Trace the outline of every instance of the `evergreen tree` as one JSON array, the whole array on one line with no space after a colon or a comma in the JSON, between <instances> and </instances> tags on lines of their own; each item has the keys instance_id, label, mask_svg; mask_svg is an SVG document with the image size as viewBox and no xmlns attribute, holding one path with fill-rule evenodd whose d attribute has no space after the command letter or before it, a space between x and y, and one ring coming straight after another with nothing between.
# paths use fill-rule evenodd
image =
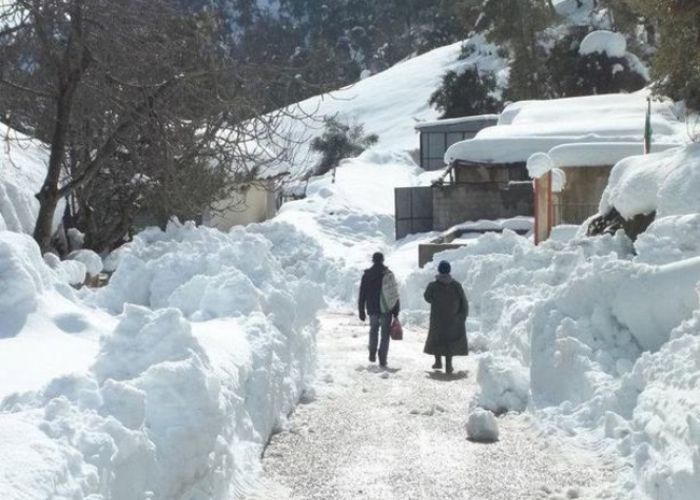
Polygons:
<instances>
[{"instance_id":1,"label":"evergreen tree","mask_svg":"<svg viewBox=\"0 0 700 500\"><path fill-rule=\"evenodd\" d=\"M480 75L477 68L470 68L460 74L453 71L448 72L444 75L441 87L431 96L430 103L442 112L441 118L451 118L498 112L501 103L491 94L497 89L495 79L490 75Z\"/></svg>"},{"instance_id":2,"label":"evergreen tree","mask_svg":"<svg viewBox=\"0 0 700 500\"><path fill-rule=\"evenodd\" d=\"M675 99L685 100L688 106L694 109L700 109L700 50L700 4L695 0L624 0L627 4L633 8L643 17L645 25L653 26L658 32L658 45L652 66L652 75L657 82L656 87L659 92L670 96Z\"/></svg>"},{"instance_id":3,"label":"evergreen tree","mask_svg":"<svg viewBox=\"0 0 700 500\"><path fill-rule=\"evenodd\" d=\"M530 99L546 96L546 86L545 63L546 48L541 45L540 35L554 20L555 15L551 2L544 0L485 0L483 7L483 15L477 28L486 32L489 40L495 43L508 46L512 59L509 86L506 92L506 98L513 100Z\"/></svg>"}]
</instances>

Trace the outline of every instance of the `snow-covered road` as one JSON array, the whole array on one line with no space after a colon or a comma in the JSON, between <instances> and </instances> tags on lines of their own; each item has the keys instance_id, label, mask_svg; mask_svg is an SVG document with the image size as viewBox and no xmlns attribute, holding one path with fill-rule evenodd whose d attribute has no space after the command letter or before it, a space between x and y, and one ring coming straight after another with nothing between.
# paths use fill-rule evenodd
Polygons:
<instances>
[{"instance_id":1,"label":"snow-covered road","mask_svg":"<svg viewBox=\"0 0 700 500\"><path fill-rule=\"evenodd\" d=\"M392 343L389 358L390 371L381 371L366 361L366 329L349 313L336 312L321 316L322 328L319 338L319 371L316 400L300 406L290 420L288 430L274 436L264 454L262 483L254 499L499 499L616 498L611 483L616 477L615 467L592 451L578 448L568 439L545 434L525 415L509 415L499 419L501 439L498 443L486 445L467 441L464 427L468 404L475 389L476 364L474 357L458 358L455 363L456 374L449 378L431 371L432 358L421 353L425 332L407 330L404 341Z\"/></svg>"}]
</instances>

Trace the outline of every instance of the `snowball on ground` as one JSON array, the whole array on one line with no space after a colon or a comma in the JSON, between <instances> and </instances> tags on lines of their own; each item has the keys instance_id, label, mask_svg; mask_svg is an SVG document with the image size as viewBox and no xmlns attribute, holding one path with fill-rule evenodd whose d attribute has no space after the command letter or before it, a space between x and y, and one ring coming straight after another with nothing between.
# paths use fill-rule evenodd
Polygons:
<instances>
[{"instance_id":1,"label":"snowball on ground","mask_svg":"<svg viewBox=\"0 0 700 500\"><path fill-rule=\"evenodd\" d=\"M624 58L627 50L627 43L624 35L606 30L599 30L589 33L582 41L579 48L579 54L586 55L597 53L606 55L611 58Z\"/></svg>"},{"instance_id":2,"label":"snowball on ground","mask_svg":"<svg viewBox=\"0 0 700 500\"><path fill-rule=\"evenodd\" d=\"M488 443L498 441L499 437L499 430L497 420L492 412L477 407L469 415L466 427L468 438L473 441Z\"/></svg>"},{"instance_id":3,"label":"snowball on ground","mask_svg":"<svg viewBox=\"0 0 700 500\"><path fill-rule=\"evenodd\" d=\"M522 412L526 409L529 399L529 376L526 368L521 365L516 359L486 354L479 361L477 380L479 387L477 401L479 406L496 414L500 414L510 411Z\"/></svg>"}]
</instances>

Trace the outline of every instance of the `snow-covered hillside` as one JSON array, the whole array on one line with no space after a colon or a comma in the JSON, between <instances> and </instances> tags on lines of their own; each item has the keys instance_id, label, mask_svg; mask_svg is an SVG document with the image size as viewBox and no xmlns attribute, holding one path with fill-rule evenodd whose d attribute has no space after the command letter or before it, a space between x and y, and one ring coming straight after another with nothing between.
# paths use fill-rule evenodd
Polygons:
<instances>
[{"instance_id":1,"label":"snow-covered hillside","mask_svg":"<svg viewBox=\"0 0 700 500\"><path fill-rule=\"evenodd\" d=\"M321 134L323 125L318 118L326 116L336 116L343 122L364 125L367 133L378 134L379 140L374 149L381 150L416 152L419 147L419 137L414 128L418 122L435 120L440 113L428 104L431 95L440 85L443 75L448 71L477 65L481 70L496 73L501 86L507 79L507 61L498 55L496 46L488 43L479 34L465 42L470 49L467 57L459 60L463 42L439 48L398 64L387 70L360 81L349 87L305 100L290 109L290 113L297 115L314 115L313 119L294 120L289 126L294 136L300 138L312 138ZM292 166L293 172L306 171L313 167L317 159L315 154L308 154L305 145L297 156L304 160Z\"/></svg>"},{"instance_id":2,"label":"snow-covered hillside","mask_svg":"<svg viewBox=\"0 0 700 500\"><path fill-rule=\"evenodd\" d=\"M48 147L43 143L11 129L0 123L0 230L4 229L32 234L39 207L39 203L35 196L39 191L43 183L46 173L48 158ZM54 222L54 228L58 225L63 214L63 209L58 208Z\"/></svg>"}]
</instances>

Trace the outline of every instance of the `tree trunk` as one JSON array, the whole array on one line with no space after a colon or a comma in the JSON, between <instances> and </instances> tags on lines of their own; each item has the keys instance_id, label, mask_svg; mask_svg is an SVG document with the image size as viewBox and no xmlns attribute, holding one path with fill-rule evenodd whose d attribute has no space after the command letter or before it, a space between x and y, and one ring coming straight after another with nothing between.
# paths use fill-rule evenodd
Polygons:
<instances>
[{"instance_id":1,"label":"tree trunk","mask_svg":"<svg viewBox=\"0 0 700 500\"><path fill-rule=\"evenodd\" d=\"M70 110L74 91L70 84L62 89L58 100L47 175L40 191L36 196L40 203L40 207L34 231L34 238L38 244L42 253L47 252L51 247L52 225L56 209L60 200L59 191L60 176L65 152L70 115Z\"/></svg>"}]
</instances>

